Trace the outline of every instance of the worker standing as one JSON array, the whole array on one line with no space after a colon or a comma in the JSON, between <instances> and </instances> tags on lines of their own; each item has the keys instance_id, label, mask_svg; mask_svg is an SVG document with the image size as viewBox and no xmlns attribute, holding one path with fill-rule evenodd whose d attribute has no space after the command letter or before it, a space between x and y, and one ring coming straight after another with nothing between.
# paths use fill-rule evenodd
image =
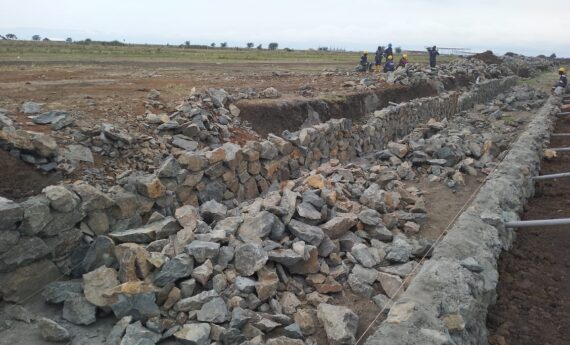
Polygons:
<instances>
[{"instance_id":1,"label":"worker standing","mask_svg":"<svg viewBox=\"0 0 570 345\"><path fill-rule=\"evenodd\" d=\"M566 69L563 67L561 67L558 72L560 76L559 80L555 86L554 89L554 93L557 95L565 94L568 83L568 81L566 73Z\"/></svg>"},{"instance_id":2,"label":"worker standing","mask_svg":"<svg viewBox=\"0 0 570 345\"><path fill-rule=\"evenodd\" d=\"M385 55L387 59L388 56L393 56L393 52L392 45L393 44L389 43L387 48L384 51L384 57Z\"/></svg>"},{"instance_id":3,"label":"worker standing","mask_svg":"<svg viewBox=\"0 0 570 345\"><path fill-rule=\"evenodd\" d=\"M390 72L395 70L395 67L393 61L393 56L391 55L390 54L387 58L387 60L384 66L384 72Z\"/></svg>"},{"instance_id":4,"label":"worker standing","mask_svg":"<svg viewBox=\"0 0 570 345\"><path fill-rule=\"evenodd\" d=\"M380 66L382 64L382 60L384 52L384 50L382 46L378 46L378 48L375 55L375 64L376 66Z\"/></svg>"},{"instance_id":5,"label":"worker standing","mask_svg":"<svg viewBox=\"0 0 570 345\"><path fill-rule=\"evenodd\" d=\"M430 66L431 68L435 68L436 66L436 58L439 54L440 55L435 45L431 48L428 48Z\"/></svg>"},{"instance_id":6,"label":"worker standing","mask_svg":"<svg viewBox=\"0 0 570 345\"><path fill-rule=\"evenodd\" d=\"M402 67L404 67L405 68L408 63L408 56L407 54L403 54L402 58L400 59L398 63L397 68Z\"/></svg>"}]
</instances>

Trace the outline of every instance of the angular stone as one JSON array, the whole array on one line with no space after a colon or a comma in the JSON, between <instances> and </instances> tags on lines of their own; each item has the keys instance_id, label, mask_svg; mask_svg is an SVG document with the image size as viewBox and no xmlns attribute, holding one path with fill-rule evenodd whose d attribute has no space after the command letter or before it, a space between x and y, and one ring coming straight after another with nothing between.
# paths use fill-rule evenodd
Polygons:
<instances>
[{"instance_id":1,"label":"angular stone","mask_svg":"<svg viewBox=\"0 0 570 345\"><path fill-rule=\"evenodd\" d=\"M375 266L377 263L374 257L369 250L369 249L366 245L362 244L357 244L352 247L351 253L362 265L363 266L367 268L371 268Z\"/></svg>"},{"instance_id":2,"label":"angular stone","mask_svg":"<svg viewBox=\"0 0 570 345\"><path fill-rule=\"evenodd\" d=\"M218 221L226 217L227 210L226 206L214 200L209 201L205 202L200 206L200 213L205 222L209 224L214 221Z\"/></svg>"},{"instance_id":3,"label":"angular stone","mask_svg":"<svg viewBox=\"0 0 570 345\"><path fill-rule=\"evenodd\" d=\"M412 252L413 246L406 241L405 239L400 236L396 236L393 240L391 248L386 257L386 259L392 262L399 263L404 263L408 262Z\"/></svg>"},{"instance_id":4,"label":"angular stone","mask_svg":"<svg viewBox=\"0 0 570 345\"><path fill-rule=\"evenodd\" d=\"M316 221L320 220L322 216L321 212L316 209L311 203L305 202L301 202L297 207L297 212L299 216L305 219Z\"/></svg>"},{"instance_id":5,"label":"angular stone","mask_svg":"<svg viewBox=\"0 0 570 345\"><path fill-rule=\"evenodd\" d=\"M223 231L226 235L227 236L234 235L238 229L238 228L243 221L244 220L240 217L228 217L224 219L217 222L215 228L214 226L214 231Z\"/></svg>"},{"instance_id":6,"label":"angular stone","mask_svg":"<svg viewBox=\"0 0 570 345\"><path fill-rule=\"evenodd\" d=\"M161 338L160 334L153 332L142 326L141 322L138 321L132 324L131 324L126 327L125 335L121 341L120 345L153 345L159 342Z\"/></svg>"},{"instance_id":7,"label":"angular stone","mask_svg":"<svg viewBox=\"0 0 570 345\"><path fill-rule=\"evenodd\" d=\"M357 221L357 217L352 214L347 214L349 215L344 215L340 217L335 217L330 220L324 224L320 226L324 231L326 235L327 235L333 240L337 239L341 237L352 228L356 225Z\"/></svg>"},{"instance_id":8,"label":"angular stone","mask_svg":"<svg viewBox=\"0 0 570 345\"><path fill-rule=\"evenodd\" d=\"M359 317L349 309L345 307L332 305L323 303L317 309L317 316L323 325L329 342L332 345L349 345L354 344L356 340L355 337L359 321Z\"/></svg>"},{"instance_id":9,"label":"angular stone","mask_svg":"<svg viewBox=\"0 0 570 345\"><path fill-rule=\"evenodd\" d=\"M380 214L375 210L369 209L367 209L362 211L358 214L358 218L363 224L373 226L377 225L381 223Z\"/></svg>"},{"instance_id":10,"label":"angular stone","mask_svg":"<svg viewBox=\"0 0 570 345\"><path fill-rule=\"evenodd\" d=\"M105 344L108 345L120 345L122 339L125 333L127 328L132 321L132 317L128 316L125 316L118 321L113 327L107 336Z\"/></svg>"},{"instance_id":11,"label":"angular stone","mask_svg":"<svg viewBox=\"0 0 570 345\"><path fill-rule=\"evenodd\" d=\"M202 263L208 259L214 259L218 257L220 249L220 244L213 242L208 242L195 240L185 247L185 252L194 257L194 258L198 263Z\"/></svg>"},{"instance_id":12,"label":"angular stone","mask_svg":"<svg viewBox=\"0 0 570 345\"><path fill-rule=\"evenodd\" d=\"M268 259L268 255L262 247L261 245L254 243L248 243L240 245L236 248L235 255L234 264L236 269L241 275L246 276L250 276L259 270L264 266Z\"/></svg>"},{"instance_id":13,"label":"angular stone","mask_svg":"<svg viewBox=\"0 0 570 345\"><path fill-rule=\"evenodd\" d=\"M190 205L186 205L175 210L175 216L176 219L183 228L187 228L193 230L196 228L198 220L201 219L197 209Z\"/></svg>"},{"instance_id":14,"label":"angular stone","mask_svg":"<svg viewBox=\"0 0 570 345\"><path fill-rule=\"evenodd\" d=\"M155 274L153 282L157 287L163 287L180 279L190 276L193 269L194 263L192 259L189 255L185 254L180 254L173 258L163 265L159 272Z\"/></svg>"},{"instance_id":15,"label":"angular stone","mask_svg":"<svg viewBox=\"0 0 570 345\"><path fill-rule=\"evenodd\" d=\"M396 297L398 293L402 293L404 289L400 289L403 282L401 278L395 275L389 274L382 272L378 272L378 280L386 293L386 295L392 299Z\"/></svg>"},{"instance_id":16,"label":"angular stone","mask_svg":"<svg viewBox=\"0 0 570 345\"><path fill-rule=\"evenodd\" d=\"M175 305L175 310L185 312L196 310L199 310L204 304L208 302L214 298L219 297L219 294L213 290L205 291L194 296L182 299Z\"/></svg>"},{"instance_id":17,"label":"angular stone","mask_svg":"<svg viewBox=\"0 0 570 345\"><path fill-rule=\"evenodd\" d=\"M258 280L255 286L256 291L258 296L261 301L265 301L272 297L276 294L278 285L279 283L279 279L276 272L265 267L257 271Z\"/></svg>"},{"instance_id":18,"label":"angular stone","mask_svg":"<svg viewBox=\"0 0 570 345\"><path fill-rule=\"evenodd\" d=\"M64 187L62 186L49 186L45 188L44 187L43 192L49 201L52 208L57 211L65 213L70 212L78 205L80 200L78 196Z\"/></svg>"},{"instance_id":19,"label":"angular stone","mask_svg":"<svg viewBox=\"0 0 570 345\"><path fill-rule=\"evenodd\" d=\"M78 271L82 273L91 271L101 266L114 267L117 263L115 252L115 246L113 241L111 238L104 236L97 236L91 244L86 252Z\"/></svg>"},{"instance_id":20,"label":"angular stone","mask_svg":"<svg viewBox=\"0 0 570 345\"><path fill-rule=\"evenodd\" d=\"M88 325L92 324L96 322L96 306L90 303L85 297L78 295L68 298L64 303L63 312L63 318L68 321L74 324L79 325Z\"/></svg>"},{"instance_id":21,"label":"angular stone","mask_svg":"<svg viewBox=\"0 0 570 345\"><path fill-rule=\"evenodd\" d=\"M102 266L97 269L83 275L85 298L92 304L99 307L109 307L113 300L106 296L106 291L120 285L119 281L117 277L117 272L113 269Z\"/></svg>"},{"instance_id":22,"label":"angular stone","mask_svg":"<svg viewBox=\"0 0 570 345\"><path fill-rule=\"evenodd\" d=\"M0 231L5 230L15 230L24 217L24 208L20 205L6 198L0 197Z\"/></svg>"},{"instance_id":23,"label":"angular stone","mask_svg":"<svg viewBox=\"0 0 570 345\"><path fill-rule=\"evenodd\" d=\"M378 308L383 309L383 313L386 314L390 311L391 302L392 302L390 298L383 294L379 294L375 296L372 299L374 302L378 307Z\"/></svg>"},{"instance_id":24,"label":"angular stone","mask_svg":"<svg viewBox=\"0 0 570 345\"><path fill-rule=\"evenodd\" d=\"M290 266L295 264L302 260L303 260L303 256L290 249L277 249L268 252L269 261L273 261L282 264L286 266Z\"/></svg>"},{"instance_id":25,"label":"angular stone","mask_svg":"<svg viewBox=\"0 0 570 345\"><path fill-rule=\"evenodd\" d=\"M287 267L290 273L295 274L307 274L318 273L320 269L318 251L317 247L311 246L307 246L307 251L309 255L308 259L304 261L300 261L293 265Z\"/></svg>"},{"instance_id":26,"label":"angular stone","mask_svg":"<svg viewBox=\"0 0 570 345\"><path fill-rule=\"evenodd\" d=\"M69 298L78 295L82 294L83 290L83 285L81 281L56 281L48 284L43 290L42 295L47 303L56 304L65 302Z\"/></svg>"},{"instance_id":27,"label":"angular stone","mask_svg":"<svg viewBox=\"0 0 570 345\"><path fill-rule=\"evenodd\" d=\"M209 280L213 273L213 267L212 262L208 259L201 265L193 269L191 274L194 279L202 284L202 286L206 287Z\"/></svg>"},{"instance_id":28,"label":"angular stone","mask_svg":"<svg viewBox=\"0 0 570 345\"><path fill-rule=\"evenodd\" d=\"M209 345L210 343L209 339L211 328L208 323L196 323L192 324L185 324L179 331L174 334L174 336L181 344L188 345Z\"/></svg>"},{"instance_id":29,"label":"angular stone","mask_svg":"<svg viewBox=\"0 0 570 345\"><path fill-rule=\"evenodd\" d=\"M203 305L197 314L198 321L215 323L219 324L231 320L231 315L224 301L221 297L216 297L211 300Z\"/></svg>"},{"instance_id":30,"label":"angular stone","mask_svg":"<svg viewBox=\"0 0 570 345\"><path fill-rule=\"evenodd\" d=\"M80 198L82 202L82 208L87 212L98 210L103 210L112 207L114 203L113 199L108 195L99 190L92 186L85 183L71 185L73 190Z\"/></svg>"},{"instance_id":31,"label":"angular stone","mask_svg":"<svg viewBox=\"0 0 570 345\"><path fill-rule=\"evenodd\" d=\"M271 234L274 229L282 226L281 222L275 215L267 211L263 211L252 217L245 217L242 224L239 226L238 234L243 241L249 240L260 243L264 238Z\"/></svg>"},{"instance_id":32,"label":"angular stone","mask_svg":"<svg viewBox=\"0 0 570 345\"><path fill-rule=\"evenodd\" d=\"M40 333L43 339L50 342L68 342L71 338L71 337L67 329L60 325L56 322L50 319L42 317L37 322Z\"/></svg>"},{"instance_id":33,"label":"angular stone","mask_svg":"<svg viewBox=\"0 0 570 345\"><path fill-rule=\"evenodd\" d=\"M322 229L318 227L309 225L301 222L297 220L292 219L288 225L287 228L291 233L302 240L317 246L321 243L325 235Z\"/></svg>"},{"instance_id":34,"label":"angular stone","mask_svg":"<svg viewBox=\"0 0 570 345\"><path fill-rule=\"evenodd\" d=\"M113 294L114 302L110 307L117 318L121 318L127 316L132 316L134 320L145 320L149 318L155 317L160 315L160 310L156 303L156 297L154 291L149 291L150 289L146 287L139 291L124 291L123 293Z\"/></svg>"},{"instance_id":35,"label":"angular stone","mask_svg":"<svg viewBox=\"0 0 570 345\"><path fill-rule=\"evenodd\" d=\"M18 230L23 234L29 236L33 236L41 232L44 228L52 219L49 206L50 204L49 200L43 196L36 196L27 199L27 200L21 203L21 205L24 211L22 222ZM0 215L0 219L9 219L4 215Z\"/></svg>"},{"instance_id":36,"label":"angular stone","mask_svg":"<svg viewBox=\"0 0 570 345\"><path fill-rule=\"evenodd\" d=\"M296 324L298 324L303 334L303 335L307 336L311 335L317 331L316 319L317 319L315 311L310 309L298 309L294 316L294 320Z\"/></svg>"}]
</instances>

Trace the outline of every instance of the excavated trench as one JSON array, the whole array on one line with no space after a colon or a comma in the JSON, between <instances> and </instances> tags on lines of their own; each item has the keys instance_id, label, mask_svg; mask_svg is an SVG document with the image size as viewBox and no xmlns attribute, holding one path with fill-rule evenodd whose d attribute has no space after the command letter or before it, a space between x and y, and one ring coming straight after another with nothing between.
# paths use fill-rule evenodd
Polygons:
<instances>
[{"instance_id":1,"label":"excavated trench","mask_svg":"<svg viewBox=\"0 0 570 345\"><path fill-rule=\"evenodd\" d=\"M300 129L316 112L319 121L325 122L331 119L347 118L355 122L367 114L387 106L392 102L398 103L408 101L412 99L436 95L437 91L429 85L421 85L416 87L397 86L373 91L353 93L308 100L300 99L274 102L274 101L255 100L251 101L246 100L237 103L241 111L240 117L250 123L253 129L263 137L270 133L280 134L285 130L294 131Z\"/></svg>"},{"instance_id":2,"label":"excavated trench","mask_svg":"<svg viewBox=\"0 0 570 345\"><path fill-rule=\"evenodd\" d=\"M491 336L489 340L489 345L527 345L542 344L559 345L568 344L568 331L567 327L570 323L570 267L568 249L570 245L570 225L563 226L523 228L517 230L517 237L512 250L503 254L499 262L499 279L497 304L490 308L487 323ZM530 200L523 217L524 220L566 218L570 217L570 180L564 179L538 181L534 198ZM550 160L544 159L541 164L541 175L570 172L570 153L559 152L558 157ZM570 133L570 119L563 117L557 120L554 133ZM553 148L570 146L570 137L553 136L549 146Z\"/></svg>"}]
</instances>

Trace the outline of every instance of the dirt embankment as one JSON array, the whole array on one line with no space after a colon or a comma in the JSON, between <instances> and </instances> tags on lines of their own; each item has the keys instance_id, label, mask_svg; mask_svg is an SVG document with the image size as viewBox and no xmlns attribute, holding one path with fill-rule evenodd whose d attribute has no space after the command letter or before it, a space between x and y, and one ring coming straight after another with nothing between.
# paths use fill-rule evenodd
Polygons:
<instances>
[{"instance_id":1,"label":"dirt embankment","mask_svg":"<svg viewBox=\"0 0 570 345\"><path fill-rule=\"evenodd\" d=\"M427 97L437 94L436 90L429 85L421 85L416 87L393 86L367 92L357 93L352 93L344 95L325 97L318 99L295 99L280 101L263 101L255 100L251 101L245 100L238 103L241 112L240 117L252 124L253 129L263 137L270 133L280 134L285 130L296 131L304 124L313 112L317 112L321 123L334 118L349 118L355 122L370 112L385 107L391 102L398 103L421 97Z\"/></svg>"}]
</instances>

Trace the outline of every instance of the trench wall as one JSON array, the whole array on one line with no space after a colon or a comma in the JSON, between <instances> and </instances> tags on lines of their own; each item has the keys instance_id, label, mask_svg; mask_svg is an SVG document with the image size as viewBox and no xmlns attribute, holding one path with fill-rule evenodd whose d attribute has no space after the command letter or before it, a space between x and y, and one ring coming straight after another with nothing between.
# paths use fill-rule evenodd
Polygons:
<instances>
[{"instance_id":1,"label":"trench wall","mask_svg":"<svg viewBox=\"0 0 570 345\"><path fill-rule=\"evenodd\" d=\"M534 187L530 177L538 174L543 150L549 138L553 116L561 99L551 97L541 109L498 168L482 188L471 205L461 216L433 252L433 257L425 263L407 289L393 305L386 319L366 341L365 345L386 345L391 344L426 345L435 344L480 345L487 344L486 314L488 306L495 302L498 279L497 262L501 252L510 248L515 235L514 231L504 227L504 222L518 219L528 199L533 195Z\"/></svg>"},{"instance_id":2,"label":"trench wall","mask_svg":"<svg viewBox=\"0 0 570 345\"><path fill-rule=\"evenodd\" d=\"M267 140L248 143L244 146L228 143L217 149L205 152L185 152L176 157L168 157L155 173L129 172L117 178L118 184L106 193L84 183L47 187L42 194L30 198L19 204L0 198L0 299L18 301L43 282L54 280L62 273L74 276L81 273L77 268L78 260L84 261L84 255L96 257L100 254L91 250L85 239L138 227L146 223L150 214L155 210L167 218L161 221L176 223L172 217L177 207L188 204L197 205L210 200L222 202L232 207L243 201L257 197L275 183L299 177L303 169L314 169L324 162L334 159L344 162L366 153L383 148L389 142L410 133L418 124L427 122L431 118L440 119L454 115L478 102L487 101L516 84L516 77L485 81L464 94L452 92L436 97L422 98L387 108L370 117L364 125L353 126L350 119L333 119L324 123L292 133L287 132L281 137L269 135Z\"/></svg>"}]
</instances>

